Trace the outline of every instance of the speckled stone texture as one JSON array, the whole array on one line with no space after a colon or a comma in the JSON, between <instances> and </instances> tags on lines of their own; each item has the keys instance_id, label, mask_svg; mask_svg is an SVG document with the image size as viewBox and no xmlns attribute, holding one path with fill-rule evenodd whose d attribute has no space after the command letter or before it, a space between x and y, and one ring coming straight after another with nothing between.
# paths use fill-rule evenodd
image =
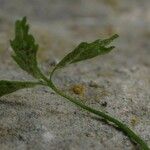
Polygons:
<instances>
[{"instance_id":1,"label":"speckled stone texture","mask_svg":"<svg viewBox=\"0 0 150 150\"><path fill-rule=\"evenodd\" d=\"M23 16L27 16L31 25L31 30L40 45L38 56L40 66L47 75L58 61L66 54L82 41L92 41L99 38L104 38L116 33L121 37L113 43L117 48L110 54L70 66L56 73L55 82L61 89L74 96L82 98L84 103L97 109L106 111L127 124L150 145L150 41L150 1L148 0L59 0L0 0L0 79L22 80L32 80L32 77L20 69L11 58L11 49L9 43L9 39L13 37L14 25L15 20ZM80 109L56 94L50 89L42 86L38 86L33 89L25 89L0 98L0 149L3 150L134 150L138 148L121 132L104 122L99 118ZM81 83L85 90L82 95L73 94L72 87Z\"/></svg>"}]
</instances>

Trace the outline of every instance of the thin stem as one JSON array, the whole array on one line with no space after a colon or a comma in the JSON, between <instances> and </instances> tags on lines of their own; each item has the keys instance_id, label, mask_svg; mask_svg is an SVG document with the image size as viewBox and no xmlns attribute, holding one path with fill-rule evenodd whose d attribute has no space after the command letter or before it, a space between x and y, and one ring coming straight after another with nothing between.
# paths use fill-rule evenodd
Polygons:
<instances>
[{"instance_id":1,"label":"thin stem","mask_svg":"<svg viewBox=\"0 0 150 150\"><path fill-rule=\"evenodd\" d=\"M141 149L146 150L150 150L150 149L146 143L133 131L125 124L123 123L119 120L113 117L108 114L107 114L104 112L96 110L90 107L85 105L78 99L76 99L68 95L67 95L57 88L53 83L51 79L52 79L52 76L54 72L53 72L50 77L50 80L45 77L44 79L49 87L53 89L56 93L70 101L76 105L82 108L87 111L99 116L112 123L117 126L117 127L121 129L121 131L125 133L132 141L138 143L140 145Z\"/></svg>"}]
</instances>

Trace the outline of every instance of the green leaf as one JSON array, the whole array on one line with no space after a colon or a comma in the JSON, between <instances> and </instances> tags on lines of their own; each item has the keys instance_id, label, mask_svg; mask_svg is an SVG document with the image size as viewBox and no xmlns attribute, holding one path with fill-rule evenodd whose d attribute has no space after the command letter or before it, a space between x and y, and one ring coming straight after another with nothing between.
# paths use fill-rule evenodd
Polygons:
<instances>
[{"instance_id":1,"label":"green leaf","mask_svg":"<svg viewBox=\"0 0 150 150\"><path fill-rule=\"evenodd\" d=\"M0 97L7 94L14 92L21 89L27 88L31 88L39 84L35 82L25 82L15 81L11 81L1 80L0 83Z\"/></svg>"},{"instance_id":2,"label":"green leaf","mask_svg":"<svg viewBox=\"0 0 150 150\"><path fill-rule=\"evenodd\" d=\"M27 21L25 16L22 20L17 20L15 24L15 37L14 39L10 41L11 46L14 52L14 54L12 56L13 58L21 68L30 74L34 77L36 78L40 78L40 74L41 74L39 69L38 69L36 57L37 52L38 48L38 44L35 43L35 41L34 37L30 34L29 33L29 25L26 23Z\"/></svg>"},{"instance_id":3,"label":"green leaf","mask_svg":"<svg viewBox=\"0 0 150 150\"><path fill-rule=\"evenodd\" d=\"M116 47L112 46L107 47L112 41L118 37L118 35L116 34L111 37L107 39L101 40L97 40L91 43L83 42L78 45L73 51L66 56L59 62L55 68L56 71L57 68L61 68L72 63L75 63L83 60L90 59L99 55L105 54L109 52L114 48Z\"/></svg>"}]
</instances>

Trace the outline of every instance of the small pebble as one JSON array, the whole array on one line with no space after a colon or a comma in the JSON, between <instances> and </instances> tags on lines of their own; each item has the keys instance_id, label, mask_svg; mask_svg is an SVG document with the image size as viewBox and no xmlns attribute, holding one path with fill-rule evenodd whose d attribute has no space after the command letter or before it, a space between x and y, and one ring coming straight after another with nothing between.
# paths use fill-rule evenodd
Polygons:
<instances>
[{"instance_id":1,"label":"small pebble","mask_svg":"<svg viewBox=\"0 0 150 150\"><path fill-rule=\"evenodd\" d=\"M89 86L91 87L98 88L98 84L94 81L90 81Z\"/></svg>"},{"instance_id":2,"label":"small pebble","mask_svg":"<svg viewBox=\"0 0 150 150\"><path fill-rule=\"evenodd\" d=\"M95 137L94 133L90 132L91 133L85 133L86 137Z\"/></svg>"}]
</instances>

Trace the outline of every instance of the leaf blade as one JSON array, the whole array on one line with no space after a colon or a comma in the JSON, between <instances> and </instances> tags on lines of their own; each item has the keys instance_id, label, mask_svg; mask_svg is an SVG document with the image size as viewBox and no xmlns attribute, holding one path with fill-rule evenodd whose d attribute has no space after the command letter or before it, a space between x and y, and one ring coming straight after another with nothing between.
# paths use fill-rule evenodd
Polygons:
<instances>
[{"instance_id":1,"label":"leaf blade","mask_svg":"<svg viewBox=\"0 0 150 150\"><path fill-rule=\"evenodd\" d=\"M14 81L1 80L0 83L0 97L5 96L3 95L9 94L21 89L27 88L31 88L39 84L36 82L28 82Z\"/></svg>"},{"instance_id":2,"label":"leaf blade","mask_svg":"<svg viewBox=\"0 0 150 150\"><path fill-rule=\"evenodd\" d=\"M85 42L80 43L74 50L67 55L59 62L55 68L55 70L59 68L65 67L67 65L81 61L88 59L90 59L99 55L101 55L105 54L109 52L116 47L112 46L107 47L114 39L118 38L118 35L116 34L114 35L107 39L101 40L97 40L93 42L89 43Z\"/></svg>"},{"instance_id":3,"label":"leaf blade","mask_svg":"<svg viewBox=\"0 0 150 150\"><path fill-rule=\"evenodd\" d=\"M35 40L33 36L29 32L29 25L27 24L27 20L25 16L22 20L17 20L15 24L15 37L12 41L11 39L10 42L12 48L14 52L12 56L12 57L20 67L21 68L30 74L34 77L38 79L42 78L41 77L41 73L39 68L38 67L36 57L37 52L38 48L38 44L35 43Z\"/></svg>"}]
</instances>

